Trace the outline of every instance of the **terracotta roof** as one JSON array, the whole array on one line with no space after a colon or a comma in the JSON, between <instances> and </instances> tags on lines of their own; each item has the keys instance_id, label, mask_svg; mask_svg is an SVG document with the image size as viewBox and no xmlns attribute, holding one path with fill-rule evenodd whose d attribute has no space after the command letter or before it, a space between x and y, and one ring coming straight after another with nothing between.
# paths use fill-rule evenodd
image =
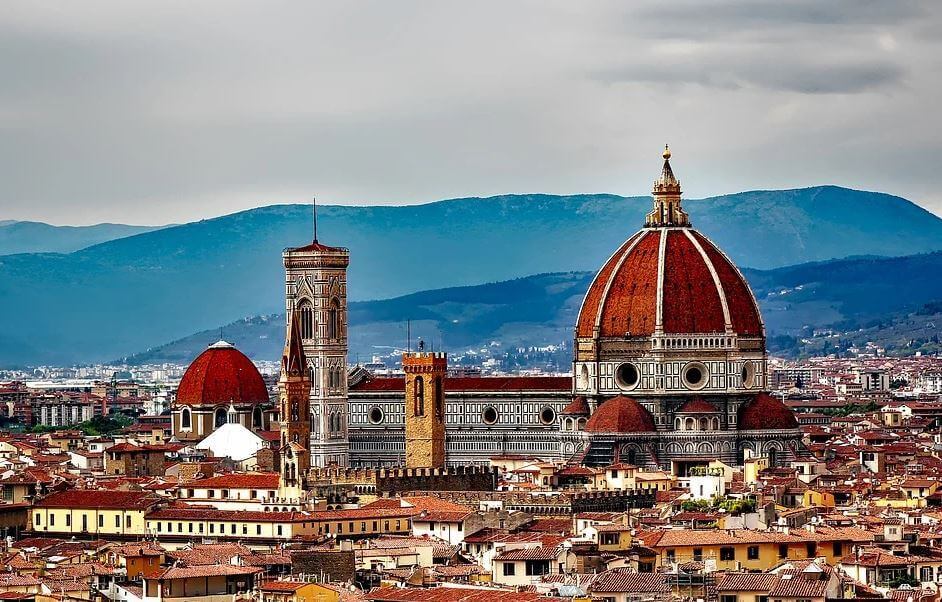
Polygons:
<instances>
[{"instance_id":1,"label":"terracotta roof","mask_svg":"<svg viewBox=\"0 0 942 602\"><path fill-rule=\"evenodd\" d=\"M591 433L616 433L649 432L655 431L654 420L650 413L639 403L630 397L618 396L605 401L588 420L584 430Z\"/></svg>"},{"instance_id":2,"label":"terracotta roof","mask_svg":"<svg viewBox=\"0 0 942 602\"><path fill-rule=\"evenodd\" d=\"M220 576L229 576L250 575L259 573L264 570L258 567L238 566L227 564L215 564L211 565L201 565L185 567L171 567L162 572L150 577L145 577L145 579L153 579L162 580Z\"/></svg>"},{"instance_id":3,"label":"terracotta roof","mask_svg":"<svg viewBox=\"0 0 942 602\"><path fill-rule=\"evenodd\" d=\"M176 403L186 405L206 404L253 403L269 402L267 388L256 366L243 354L233 346L216 344L202 352L187 369L178 387Z\"/></svg>"},{"instance_id":4,"label":"terracotta roof","mask_svg":"<svg viewBox=\"0 0 942 602\"><path fill-rule=\"evenodd\" d=\"M488 588L484 589L479 588L443 587L421 588L381 587L366 593L365 597L370 600L386 602L531 602L552 600L534 592L521 592Z\"/></svg>"},{"instance_id":5,"label":"terracotta roof","mask_svg":"<svg viewBox=\"0 0 942 602\"><path fill-rule=\"evenodd\" d=\"M677 411L677 413L686 414L717 413L718 411L716 407L699 397L695 397L682 405Z\"/></svg>"},{"instance_id":6,"label":"terracotta roof","mask_svg":"<svg viewBox=\"0 0 942 602\"><path fill-rule=\"evenodd\" d=\"M779 579L778 575L766 573L727 573L716 583L716 589L718 592L737 591L748 591L769 592Z\"/></svg>"},{"instance_id":7,"label":"terracotta roof","mask_svg":"<svg viewBox=\"0 0 942 602\"><path fill-rule=\"evenodd\" d=\"M294 592L310 584L309 582L276 580L274 581L269 581L261 585L261 591L278 592Z\"/></svg>"},{"instance_id":8,"label":"terracotta roof","mask_svg":"<svg viewBox=\"0 0 942 602\"><path fill-rule=\"evenodd\" d=\"M450 377L446 379L446 385L447 393L458 393L468 391L486 391L490 392L505 391L570 391L572 387L572 377L530 376L500 376L498 377ZM374 392L384 391L405 392L404 377L371 377L349 388L353 391Z\"/></svg>"},{"instance_id":9,"label":"terracotta roof","mask_svg":"<svg viewBox=\"0 0 942 602\"><path fill-rule=\"evenodd\" d=\"M646 228L628 239L602 267L586 294L576 325L576 337L594 337L597 329L599 337L647 336L653 334L656 324L661 321L665 333L724 333L726 324L724 304L728 307L732 329L740 335L761 336L763 332L759 311L753 296L742 274L709 239L691 228L674 229ZM658 279L663 281L661 312L658 316ZM663 262L660 253L662 238L664 247Z\"/></svg>"},{"instance_id":10,"label":"terracotta roof","mask_svg":"<svg viewBox=\"0 0 942 602\"><path fill-rule=\"evenodd\" d=\"M566 415L571 415L588 416L590 412L589 406L584 396L577 396L562 410L561 414Z\"/></svg>"},{"instance_id":11,"label":"terracotta roof","mask_svg":"<svg viewBox=\"0 0 942 602\"><path fill-rule=\"evenodd\" d=\"M767 393L759 393L752 401L740 408L737 426L739 430L795 429L799 427L798 423L793 412L779 400Z\"/></svg>"},{"instance_id":12,"label":"terracotta roof","mask_svg":"<svg viewBox=\"0 0 942 602\"><path fill-rule=\"evenodd\" d=\"M50 494L35 502L35 506L41 508L86 508L109 509L134 509L145 510L159 503L160 499L150 492L136 491L92 490L81 490L73 489Z\"/></svg>"},{"instance_id":13,"label":"terracotta roof","mask_svg":"<svg viewBox=\"0 0 942 602\"><path fill-rule=\"evenodd\" d=\"M667 530L654 535L650 544L647 537L643 540L645 545L663 548L680 547L698 545L727 545L757 543L804 543L815 541L814 538L771 531L733 530L698 530L681 529L677 530Z\"/></svg>"},{"instance_id":14,"label":"terracotta roof","mask_svg":"<svg viewBox=\"0 0 942 602\"><path fill-rule=\"evenodd\" d=\"M656 573L638 573L623 569L617 569L600 573L592 584L592 593L620 593L625 592L634 594L649 593L669 593L671 588L664 574Z\"/></svg>"},{"instance_id":15,"label":"terracotta roof","mask_svg":"<svg viewBox=\"0 0 942 602\"><path fill-rule=\"evenodd\" d=\"M323 244L316 240L304 246L285 249L290 252L346 252L347 249L340 247L334 247Z\"/></svg>"},{"instance_id":16,"label":"terracotta roof","mask_svg":"<svg viewBox=\"0 0 942 602\"><path fill-rule=\"evenodd\" d=\"M186 487L192 489L203 488L207 489L216 488L268 490L277 489L279 485L279 475L275 473L230 473L196 480L186 483Z\"/></svg>"},{"instance_id":17,"label":"terracotta roof","mask_svg":"<svg viewBox=\"0 0 942 602\"><path fill-rule=\"evenodd\" d=\"M505 549L501 554L494 558L495 561L509 561L532 560L554 560L559 556L559 552L556 548L539 546L539 547L520 548L508 550Z\"/></svg>"}]
</instances>

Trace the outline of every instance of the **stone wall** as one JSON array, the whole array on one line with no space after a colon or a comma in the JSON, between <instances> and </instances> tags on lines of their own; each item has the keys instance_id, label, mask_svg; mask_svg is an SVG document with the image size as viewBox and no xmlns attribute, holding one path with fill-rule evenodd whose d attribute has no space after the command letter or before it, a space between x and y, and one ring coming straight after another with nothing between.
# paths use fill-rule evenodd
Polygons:
<instances>
[{"instance_id":1,"label":"stone wall","mask_svg":"<svg viewBox=\"0 0 942 602\"><path fill-rule=\"evenodd\" d=\"M292 574L302 573L314 575L320 580L320 575L324 574L324 580L332 582L345 582L353 580L355 573L355 556L353 551L329 550L292 550L290 554L292 563Z\"/></svg>"}]
</instances>

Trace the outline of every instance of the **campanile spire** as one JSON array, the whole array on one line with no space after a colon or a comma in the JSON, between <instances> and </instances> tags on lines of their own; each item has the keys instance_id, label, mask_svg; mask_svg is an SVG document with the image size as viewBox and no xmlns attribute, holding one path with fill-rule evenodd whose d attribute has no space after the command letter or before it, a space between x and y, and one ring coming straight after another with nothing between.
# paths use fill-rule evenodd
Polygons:
<instances>
[{"instance_id":1,"label":"campanile spire","mask_svg":"<svg viewBox=\"0 0 942 602\"><path fill-rule=\"evenodd\" d=\"M653 210L646 215L645 227L665 227L669 226L682 227L690 226L689 215L681 208L681 188L679 180L675 177L670 164L671 153L669 148L666 144L662 156L664 161L660 177L655 181L652 193L654 203Z\"/></svg>"}]
</instances>

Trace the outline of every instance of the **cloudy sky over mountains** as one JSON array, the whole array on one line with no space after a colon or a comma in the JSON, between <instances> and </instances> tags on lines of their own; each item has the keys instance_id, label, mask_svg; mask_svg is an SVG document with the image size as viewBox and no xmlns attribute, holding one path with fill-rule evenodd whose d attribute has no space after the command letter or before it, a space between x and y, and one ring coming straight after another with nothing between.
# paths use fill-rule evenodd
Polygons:
<instances>
[{"instance_id":1,"label":"cloudy sky over mountains","mask_svg":"<svg viewBox=\"0 0 942 602\"><path fill-rule=\"evenodd\" d=\"M647 194L659 167L660 148L669 141L688 198L759 188L782 188L831 183L898 194L942 215L942 123L936 108L942 87L942 3L850 0L781 2L545 2L241 2L231 1L5 2L0 18L0 219L30 219L76 224L109 221L152 223L180 222L275 202L307 202L315 193L322 202L373 204L424 202L448 197L522 192Z\"/></svg>"}]
</instances>

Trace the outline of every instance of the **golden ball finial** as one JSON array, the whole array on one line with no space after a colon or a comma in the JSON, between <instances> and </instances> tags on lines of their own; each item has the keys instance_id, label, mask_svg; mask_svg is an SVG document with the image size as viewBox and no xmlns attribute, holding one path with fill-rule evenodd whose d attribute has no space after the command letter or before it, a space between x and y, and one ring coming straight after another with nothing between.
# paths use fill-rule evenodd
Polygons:
<instances>
[{"instance_id":1,"label":"golden ball finial","mask_svg":"<svg viewBox=\"0 0 942 602\"><path fill-rule=\"evenodd\" d=\"M665 144L665 147L662 156L665 160L669 159L671 157L671 153L667 144Z\"/></svg>"}]
</instances>

